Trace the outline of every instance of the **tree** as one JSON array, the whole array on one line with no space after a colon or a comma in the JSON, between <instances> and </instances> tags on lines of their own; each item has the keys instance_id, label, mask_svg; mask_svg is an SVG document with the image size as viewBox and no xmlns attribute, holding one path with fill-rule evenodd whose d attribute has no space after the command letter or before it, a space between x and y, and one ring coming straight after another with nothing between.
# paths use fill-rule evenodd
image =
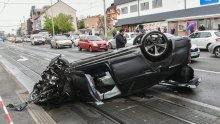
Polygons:
<instances>
[{"instance_id":1,"label":"tree","mask_svg":"<svg viewBox=\"0 0 220 124\"><path fill-rule=\"evenodd\" d=\"M80 20L79 22L78 20L78 29L82 29L86 27L85 26L84 20Z\"/></svg>"},{"instance_id":2,"label":"tree","mask_svg":"<svg viewBox=\"0 0 220 124\"><path fill-rule=\"evenodd\" d=\"M73 29L73 23L72 25L73 19L73 17L69 15L67 15L60 13L59 15L53 18L54 22L54 26L55 34L66 33L70 31L75 31L74 27ZM45 21L46 20L44 25L44 29L45 29L50 33L52 34L53 29L52 28L52 18L50 17L45 17Z\"/></svg>"},{"instance_id":3,"label":"tree","mask_svg":"<svg viewBox=\"0 0 220 124\"><path fill-rule=\"evenodd\" d=\"M19 27L16 32L17 36L21 36L21 27Z\"/></svg>"}]
</instances>

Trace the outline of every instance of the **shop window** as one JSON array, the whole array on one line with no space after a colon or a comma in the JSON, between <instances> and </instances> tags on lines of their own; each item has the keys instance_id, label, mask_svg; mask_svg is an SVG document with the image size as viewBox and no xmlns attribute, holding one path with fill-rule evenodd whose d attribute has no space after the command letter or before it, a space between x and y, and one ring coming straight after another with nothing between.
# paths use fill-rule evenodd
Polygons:
<instances>
[{"instance_id":1,"label":"shop window","mask_svg":"<svg viewBox=\"0 0 220 124\"><path fill-rule=\"evenodd\" d=\"M128 7L125 7L121 8L121 14L127 14L128 12Z\"/></svg>"},{"instance_id":2,"label":"shop window","mask_svg":"<svg viewBox=\"0 0 220 124\"><path fill-rule=\"evenodd\" d=\"M149 2L145 2L140 4L141 11L145 10L149 10Z\"/></svg>"},{"instance_id":3,"label":"shop window","mask_svg":"<svg viewBox=\"0 0 220 124\"><path fill-rule=\"evenodd\" d=\"M130 13L137 12L137 7L138 9L137 5L138 4L134 5L131 5L130 8Z\"/></svg>"},{"instance_id":4,"label":"shop window","mask_svg":"<svg viewBox=\"0 0 220 124\"><path fill-rule=\"evenodd\" d=\"M152 3L152 8L157 8L162 7L162 0L153 0Z\"/></svg>"}]
</instances>

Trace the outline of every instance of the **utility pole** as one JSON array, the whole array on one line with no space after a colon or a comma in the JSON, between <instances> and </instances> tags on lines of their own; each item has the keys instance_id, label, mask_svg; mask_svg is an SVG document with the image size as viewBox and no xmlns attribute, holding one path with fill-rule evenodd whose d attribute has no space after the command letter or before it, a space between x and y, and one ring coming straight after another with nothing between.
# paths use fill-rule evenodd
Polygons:
<instances>
[{"instance_id":1,"label":"utility pole","mask_svg":"<svg viewBox=\"0 0 220 124\"><path fill-rule=\"evenodd\" d=\"M103 0L104 10L104 21L105 29L104 27L105 31L104 30L105 33L105 37L107 40L107 24L106 11L106 5L105 0Z\"/></svg>"},{"instance_id":2,"label":"utility pole","mask_svg":"<svg viewBox=\"0 0 220 124\"><path fill-rule=\"evenodd\" d=\"M52 35L55 36L54 24L53 15L52 4L52 0L51 1L51 9L52 21Z\"/></svg>"}]
</instances>

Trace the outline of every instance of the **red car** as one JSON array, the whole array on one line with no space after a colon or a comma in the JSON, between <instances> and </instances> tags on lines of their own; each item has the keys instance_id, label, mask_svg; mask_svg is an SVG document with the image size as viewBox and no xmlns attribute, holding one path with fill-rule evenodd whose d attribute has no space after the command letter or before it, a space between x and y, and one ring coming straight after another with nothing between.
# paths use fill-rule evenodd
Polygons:
<instances>
[{"instance_id":1,"label":"red car","mask_svg":"<svg viewBox=\"0 0 220 124\"><path fill-rule=\"evenodd\" d=\"M103 50L107 51L108 49L108 45L107 41L101 39L100 37L92 35L85 35L81 37L80 38L78 45L79 52L80 51L83 49L89 50L90 52Z\"/></svg>"}]
</instances>

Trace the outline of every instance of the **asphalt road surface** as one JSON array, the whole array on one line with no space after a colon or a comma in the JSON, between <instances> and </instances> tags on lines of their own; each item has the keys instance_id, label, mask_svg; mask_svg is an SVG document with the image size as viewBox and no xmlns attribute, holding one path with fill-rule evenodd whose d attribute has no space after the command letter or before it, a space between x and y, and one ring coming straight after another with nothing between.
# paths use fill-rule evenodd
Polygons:
<instances>
[{"instance_id":1,"label":"asphalt road surface","mask_svg":"<svg viewBox=\"0 0 220 124\"><path fill-rule=\"evenodd\" d=\"M194 59L191 65L195 70L195 75L201 78L201 84L195 89L169 87L158 85L153 87L146 91L147 97L142 98L135 96L127 98L123 98L107 101L104 105L98 106L91 104L78 102L76 103L68 103L56 109L46 110L56 122L61 124L74 123L80 124L93 123L95 124L100 123L128 123L132 124L151 123L188 124L192 124L197 123L201 124L205 123L209 124L213 123L217 124L220 116L220 84L219 80L220 72L220 59L214 57L214 55L210 54L206 51L202 51L200 58ZM16 74L22 73L24 78L20 80L24 80L22 84L26 87L28 91L31 91L34 84L40 79L40 75L49 63L51 59L58 55L62 54L64 58L71 62L77 60L102 53L103 52L96 52L80 51L76 48L58 49L54 49L50 48L50 45L44 45L32 46L28 43L24 44L15 44L8 42L0 43L0 57L2 58L1 62L7 65L18 72L13 74L18 78L23 77Z\"/></svg>"}]
</instances>

